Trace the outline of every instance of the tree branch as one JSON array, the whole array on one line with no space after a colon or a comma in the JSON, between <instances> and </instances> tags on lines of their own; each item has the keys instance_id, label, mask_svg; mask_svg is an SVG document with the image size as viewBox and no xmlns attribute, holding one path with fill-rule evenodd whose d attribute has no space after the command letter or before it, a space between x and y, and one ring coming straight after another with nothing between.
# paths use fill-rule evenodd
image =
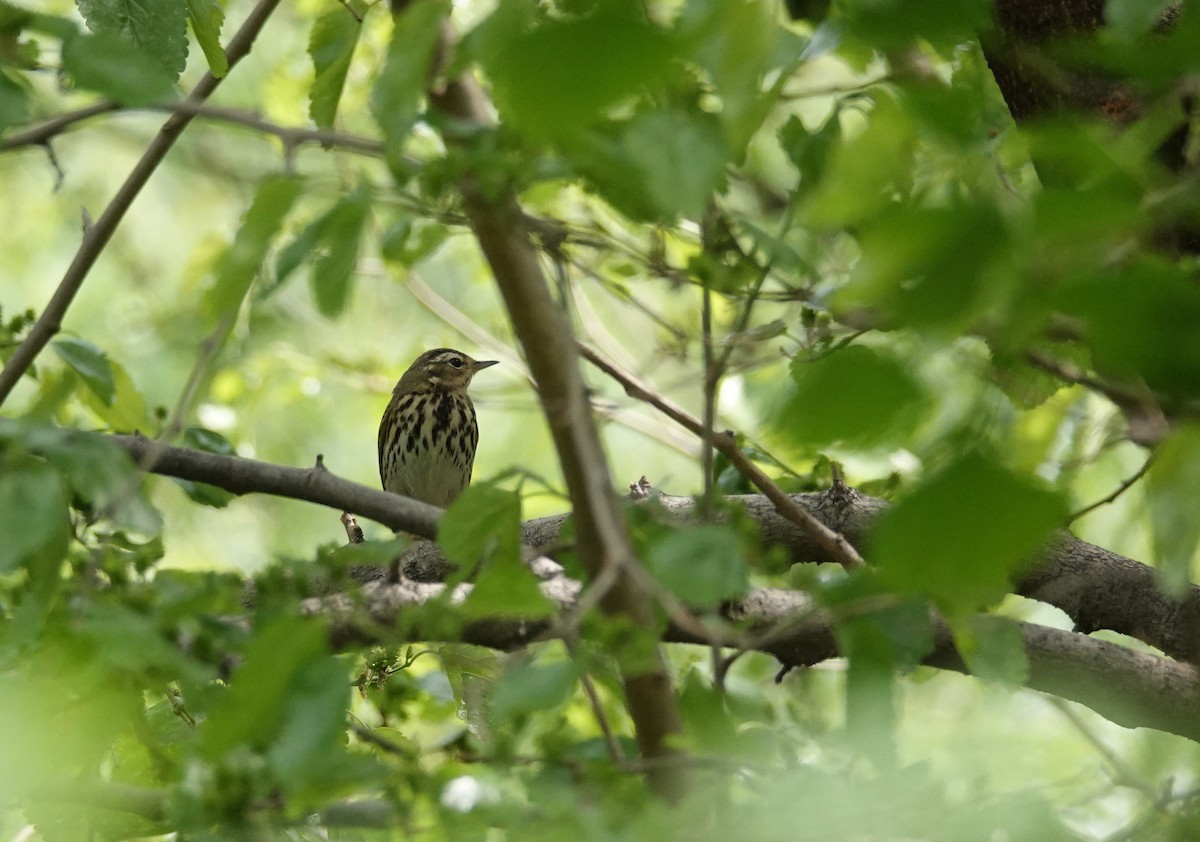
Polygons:
<instances>
[{"instance_id":1,"label":"tree branch","mask_svg":"<svg viewBox=\"0 0 1200 842\"><path fill-rule=\"evenodd\" d=\"M61 322L79 289L135 199L193 117L182 109L169 117L100 217L84 231L81 244L56 291L36 322L0 374L0 405L2 405L43 348L61 328ZM230 41L226 51L230 71L249 51L255 39L280 0L259 0L239 30ZM222 81L209 73L205 74L185 99L185 104L201 104L208 98Z\"/></svg>"},{"instance_id":2,"label":"tree branch","mask_svg":"<svg viewBox=\"0 0 1200 842\"><path fill-rule=\"evenodd\" d=\"M1027 687L1086 705L1109 720L1126 727L1148 727L1200 741L1200 677L1193 666L1076 633L1006 619L1021 633L1029 666ZM751 590L744 598L728 603L722 612L725 619L748 629L757 640L753 648L779 659L786 666L803 667L824 661L839 655L833 626L827 614L815 607L806 595L791 591L765 588ZM401 621L404 614L445 593L445 585L404 582L396 584L376 582L364 586L361 604L345 594L306 600L301 609L307 614L324 616L330 624L330 637L335 648L391 641L399 623L407 639L429 639L420 627ZM475 622L464 628L460 641L502 650L516 649L546 634L551 622L510 619ZM924 661L930 667L970 674L945 623L935 622L933 650ZM578 583L561 576L541 584L542 593L563 612L574 611L580 589ZM710 645L721 632L706 628L704 636L672 624L663 639L679 643ZM464 600L471 586L462 584L452 597L456 601ZM746 634L728 635L726 645L741 645Z\"/></svg>"},{"instance_id":3,"label":"tree branch","mask_svg":"<svg viewBox=\"0 0 1200 842\"><path fill-rule=\"evenodd\" d=\"M1154 568L1061 532L1053 538L1029 571L1015 584L1014 593L1060 608L1083 633L1105 629L1129 635L1181 661L1200 661L1200 587L1192 585L1178 598L1162 593ZM402 530L428 538L434 537L441 512L435 507L343 479L322 468L303 469L167 446L149 468L150 472L211 484L236 494L264 493L307 501L370 518L394 530ZM865 546L876 519L889 503L848 489L790 495L790 501L856 546ZM758 494L726 497L726 502L741 508L757 523L765 546L783 549L794 564L833 560L824 546L783 516L769 499ZM404 572L421 583L443 580L452 569L434 544L419 541L404 555ZM523 543L534 548L558 547L560 530L570 515L561 514L529 520L522 525ZM140 461L153 444L142 436L107 436L95 433L76 433L108 439ZM666 495L653 500L681 518L692 516L693 499Z\"/></svg>"}]
</instances>

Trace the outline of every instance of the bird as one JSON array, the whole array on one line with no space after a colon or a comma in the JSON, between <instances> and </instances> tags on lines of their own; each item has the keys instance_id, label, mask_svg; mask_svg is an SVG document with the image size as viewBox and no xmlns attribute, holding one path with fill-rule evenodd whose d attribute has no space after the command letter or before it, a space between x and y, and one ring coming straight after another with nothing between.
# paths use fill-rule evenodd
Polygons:
<instances>
[{"instance_id":1,"label":"bird","mask_svg":"<svg viewBox=\"0 0 1200 842\"><path fill-rule=\"evenodd\" d=\"M474 406L466 391L476 373L498 363L494 360L477 361L459 350L438 348L422 353L399 379L382 417L378 434L378 450L380 474L384 490L444 508L460 496L470 482L478 440L478 428Z\"/></svg>"}]
</instances>

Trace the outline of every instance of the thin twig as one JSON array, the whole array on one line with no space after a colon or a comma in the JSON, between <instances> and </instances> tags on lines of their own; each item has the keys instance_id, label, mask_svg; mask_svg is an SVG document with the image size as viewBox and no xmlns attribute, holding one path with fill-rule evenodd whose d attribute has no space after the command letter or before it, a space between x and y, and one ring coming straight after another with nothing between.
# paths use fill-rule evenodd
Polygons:
<instances>
[{"instance_id":1,"label":"thin twig","mask_svg":"<svg viewBox=\"0 0 1200 842\"><path fill-rule=\"evenodd\" d=\"M0 373L0 406L6 400L41 351L61 328L62 320L90 271L135 199L194 116L182 110L169 117L100 217L84 234L81 244L57 289L33 327ZM230 70L248 53L254 41L280 0L260 0L228 45L226 54ZM184 102L199 104L208 98L222 81L208 72L194 88Z\"/></svg>"},{"instance_id":2,"label":"thin twig","mask_svg":"<svg viewBox=\"0 0 1200 842\"><path fill-rule=\"evenodd\" d=\"M768 498L782 516L800 528L834 560L847 569L864 566L865 562L855 548L839 533L831 529L802 507L786 494L740 450L730 430L713 436L714 447L727 458L742 475ZM581 344L580 351L584 358L621 384L630 397L648 403L697 436L703 436L703 425L685 412L613 366L589 348Z\"/></svg>"},{"instance_id":3,"label":"thin twig","mask_svg":"<svg viewBox=\"0 0 1200 842\"><path fill-rule=\"evenodd\" d=\"M1076 511L1069 516L1067 522L1071 523L1094 510L1113 502L1146 475L1154 460L1155 453L1152 452L1139 469L1132 475L1123 481L1114 491L1102 498Z\"/></svg>"}]
</instances>

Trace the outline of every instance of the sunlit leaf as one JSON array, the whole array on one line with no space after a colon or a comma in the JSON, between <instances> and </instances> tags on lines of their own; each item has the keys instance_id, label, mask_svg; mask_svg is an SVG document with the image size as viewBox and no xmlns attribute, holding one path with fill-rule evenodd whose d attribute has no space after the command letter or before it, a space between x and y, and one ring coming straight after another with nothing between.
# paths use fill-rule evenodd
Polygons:
<instances>
[{"instance_id":1,"label":"sunlit leaf","mask_svg":"<svg viewBox=\"0 0 1200 842\"><path fill-rule=\"evenodd\" d=\"M362 18L366 6L357 0L344 4L333 4L314 22L308 45L308 51L315 69L315 77L310 91L309 114L317 126L323 128L333 127L349 67L362 30Z\"/></svg>"},{"instance_id":2,"label":"sunlit leaf","mask_svg":"<svg viewBox=\"0 0 1200 842\"><path fill-rule=\"evenodd\" d=\"M125 367L115 360L108 358L108 362L115 386L113 399L107 405L94 390L83 393L82 398L89 408L99 416L112 431L128 433L148 430L150 419L145 399L130 377Z\"/></svg>"},{"instance_id":3,"label":"sunlit leaf","mask_svg":"<svg viewBox=\"0 0 1200 842\"><path fill-rule=\"evenodd\" d=\"M220 0L188 0L187 5L189 22L208 63L210 71L215 78L223 78L228 71L228 59L219 38L224 20L224 6Z\"/></svg>"}]
</instances>

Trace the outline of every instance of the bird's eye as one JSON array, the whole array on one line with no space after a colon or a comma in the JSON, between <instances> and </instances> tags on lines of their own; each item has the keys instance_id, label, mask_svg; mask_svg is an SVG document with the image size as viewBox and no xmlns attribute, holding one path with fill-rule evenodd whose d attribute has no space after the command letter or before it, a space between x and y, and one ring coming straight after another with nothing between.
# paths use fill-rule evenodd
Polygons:
<instances>
[{"instance_id":1,"label":"bird's eye","mask_svg":"<svg viewBox=\"0 0 1200 842\"><path fill-rule=\"evenodd\" d=\"M459 357L451 357L448 362L451 366L457 369L461 369L464 365L464 361Z\"/></svg>"}]
</instances>

